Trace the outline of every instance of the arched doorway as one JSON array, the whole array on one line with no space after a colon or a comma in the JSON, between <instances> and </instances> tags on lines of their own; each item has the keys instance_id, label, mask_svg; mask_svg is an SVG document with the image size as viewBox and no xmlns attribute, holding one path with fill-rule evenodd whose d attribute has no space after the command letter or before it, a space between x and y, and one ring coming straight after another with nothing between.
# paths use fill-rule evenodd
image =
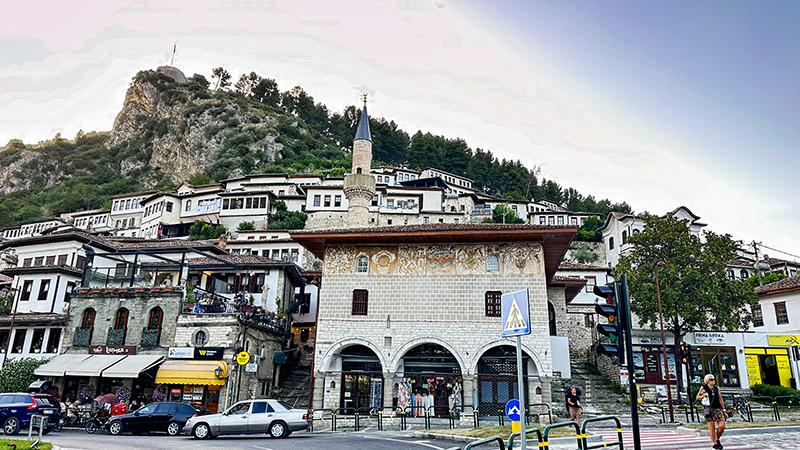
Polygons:
<instances>
[{"instance_id":1,"label":"arched doorway","mask_svg":"<svg viewBox=\"0 0 800 450\"><path fill-rule=\"evenodd\" d=\"M495 415L500 411L504 410L506 403L510 400L518 397L518 388L516 348L508 345L503 345L487 350L479 360L476 373L478 396L478 407L480 414ZM523 377L525 385L526 403L530 403L528 384L528 377L536 375L536 369L529 356L524 351L522 356L523 364Z\"/></svg>"},{"instance_id":2,"label":"arched doorway","mask_svg":"<svg viewBox=\"0 0 800 450\"><path fill-rule=\"evenodd\" d=\"M411 413L415 415L424 415L424 409L419 408L426 395L433 397L431 414L444 415L448 414L451 401L455 404L463 404L463 395L462 390L463 384L461 367L451 352L441 345L432 343L425 343L414 347L404 354L395 373L403 377L394 399L394 406L403 408L412 407ZM404 397L409 398L405 402Z\"/></svg>"},{"instance_id":3,"label":"arched doorway","mask_svg":"<svg viewBox=\"0 0 800 450\"><path fill-rule=\"evenodd\" d=\"M372 350L363 345L352 345L343 349L338 355L341 359L340 408L346 408L345 414L352 414L362 408L382 408L383 385L382 368L379 358Z\"/></svg>"}]
</instances>

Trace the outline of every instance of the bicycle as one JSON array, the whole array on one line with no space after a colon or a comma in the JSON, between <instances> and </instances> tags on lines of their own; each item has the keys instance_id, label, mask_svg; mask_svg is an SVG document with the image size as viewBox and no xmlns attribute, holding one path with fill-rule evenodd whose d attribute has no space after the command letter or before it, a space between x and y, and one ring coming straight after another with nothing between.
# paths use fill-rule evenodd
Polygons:
<instances>
[{"instance_id":1,"label":"bicycle","mask_svg":"<svg viewBox=\"0 0 800 450\"><path fill-rule=\"evenodd\" d=\"M747 409L747 403L745 399L740 395L736 395L730 400L730 405L737 414L738 412L739 419L745 422L750 422ZM732 417L733 415L729 415Z\"/></svg>"}]
</instances>

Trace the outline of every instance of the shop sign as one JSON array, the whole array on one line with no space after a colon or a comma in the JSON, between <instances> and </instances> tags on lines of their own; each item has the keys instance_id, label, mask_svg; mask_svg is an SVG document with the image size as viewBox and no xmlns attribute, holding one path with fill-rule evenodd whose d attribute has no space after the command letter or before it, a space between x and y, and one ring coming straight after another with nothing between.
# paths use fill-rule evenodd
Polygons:
<instances>
[{"instance_id":1,"label":"shop sign","mask_svg":"<svg viewBox=\"0 0 800 450\"><path fill-rule=\"evenodd\" d=\"M190 347L169 347L168 352L168 357L178 359L194 359L194 348Z\"/></svg>"},{"instance_id":2,"label":"shop sign","mask_svg":"<svg viewBox=\"0 0 800 450\"><path fill-rule=\"evenodd\" d=\"M243 351L236 355L236 360L239 365L245 365L249 362L250 358L250 357L249 353Z\"/></svg>"},{"instance_id":3,"label":"shop sign","mask_svg":"<svg viewBox=\"0 0 800 450\"><path fill-rule=\"evenodd\" d=\"M768 342L770 346L795 346L800 345L800 335L768 335Z\"/></svg>"},{"instance_id":4,"label":"shop sign","mask_svg":"<svg viewBox=\"0 0 800 450\"><path fill-rule=\"evenodd\" d=\"M657 337L639 337L638 340L639 344L648 345L660 345L663 343L662 342L661 338Z\"/></svg>"},{"instance_id":5,"label":"shop sign","mask_svg":"<svg viewBox=\"0 0 800 450\"><path fill-rule=\"evenodd\" d=\"M725 345L726 341L724 333L702 332L695 332L695 343L700 344L720 344Z\"/></svg>"},{"instance_id":6,"label":"shop sign","mask_svg":"<svg viewBox=\"0 0 800 450\"><path fill-rule=\"evenodd\" d=\"M194 359L209 360L219 360L223 359L224 347L199 347L194 349Z\"/></svg>"},{"instance_id":7,"label":"shop sign","mask_svg":"<svg viewBox=\"0 0 800 450\"><path fill-rule=\"evenodd\" d=\"M182 401L192 401L192 394L183 394L182 399Z\"/></svg>"},{"instance_id":8,"label":"shop sign","mask_svg":"<svg viewBox=\"0 0 800 450\"><path fill-rule=\"evenodd\" d=\"M258 366L256 363L249 363L245 365L245 372L248 372L253 373L257 372Z\"/></svg>"},{"instance_id":9,"label":"shop sign","mask_svg":"<svg viewBox=\"0 0 800 450\"><path fill-rule=\"evenodd\" d=\"M88 354L101 355L136 355L136 346L124 346L102 345L90 345L88 349Z\"/></svg>"}]
</instances>

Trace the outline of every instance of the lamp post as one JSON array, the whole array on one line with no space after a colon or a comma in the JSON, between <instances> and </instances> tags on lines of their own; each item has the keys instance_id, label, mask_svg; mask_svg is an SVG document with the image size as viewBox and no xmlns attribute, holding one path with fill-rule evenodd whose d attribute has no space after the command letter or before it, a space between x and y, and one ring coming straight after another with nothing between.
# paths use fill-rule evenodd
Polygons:
<instances>
[{"instance_id":1,"label":"lamp post","mask_svg":"<svg viewBox=\"0 0 800 450\"><path fill-rule=\"evenodd\" d=\"M9 348L12 344L12 340L11 340L14 328L15 318L17 311L18 302L16 293L19 291L18 288L13 288L13 287L9 290L12 294L13 309L12 318L8 335L6 343L3 362L1 367L5 367L8 360L8 354Z\"/></svg>"},{"instance_id":2,"label":"lamp post","mask_svg":"<svg viewBox=\"0 0 800 450\"><path fill-rule=\"evenodd\" d=\"M667 358L666 345L664 330L663 317L662 310L658 277L658 267L666 265L663 260L659 260L654 265L654 275L657 297L660 326L664 369L666 376L667 397L670 416L670 423L674 422L674 415L673 406L671 402L671 397L670 374Z\"/></svg>"}]
</instances>

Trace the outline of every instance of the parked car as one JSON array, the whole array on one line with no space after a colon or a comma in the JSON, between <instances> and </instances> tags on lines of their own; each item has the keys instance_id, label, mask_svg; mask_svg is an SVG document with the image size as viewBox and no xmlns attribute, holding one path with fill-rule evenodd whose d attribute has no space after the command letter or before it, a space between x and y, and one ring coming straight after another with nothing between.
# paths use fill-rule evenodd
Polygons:
<instances>
[{"instance_id":1,"label":"parked car","mask_svg":"<svg viewBox=\"0 0 800 450\"><path fill-rule=\"evenodd\" d=\"M117 435L128 431L135 434L147 432L165 432L172 436L178 435L190 418L209 413L206 409L201 406L178 402L159 402L148 404L131 413L111 417L106 426L110 434Z\"/></svg>"},{"instance_id":2,"label":"parked car","mask_svg":"<svg viewBox=\"0 0 800 450\"><path fill-rule=\"evenodd\" d=\"M190 418L183 430L190 433L197 439L202 439L227 434L255 434L266 433L275 438L283 438L288 436L294 431L303 430L308 427L308 415L306 410L294 409L282 402L275 400L264 400L259 399L243 401L235 404L222 413Z\"/></svg>"},{"instance_id":3,"label":"parked car","mask_svg":"<svg viewBox=\"0 0 800 450\"><path fill-rule=\"evenodd\" d=\"M50 431L59 422L61 415L61 411L60 403L53 396L46 394L8 393L2 393L0 396L0 422L6 435L13 435L18 433L22 427L29 427L32 414L48 416L48 424L44 431L46 433Z\"/></svg>"}]
</instances>

